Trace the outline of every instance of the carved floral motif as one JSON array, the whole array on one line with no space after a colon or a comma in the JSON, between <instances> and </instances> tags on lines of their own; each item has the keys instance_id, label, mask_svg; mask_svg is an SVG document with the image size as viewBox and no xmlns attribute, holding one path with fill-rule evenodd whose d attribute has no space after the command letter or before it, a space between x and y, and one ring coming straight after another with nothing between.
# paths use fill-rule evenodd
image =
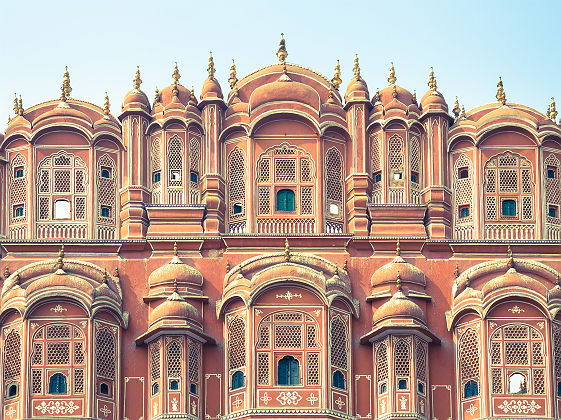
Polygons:
<instances>
[{"instance_id":1,"label":"carved floral motif","mask_svg":"<svg viewBox=\"0 0 561 420\"><path fill-rule=\"evenodd\" d=\"M302 396L295 391L291 392L289 391L287 392L283 391L281 392L280 392L276 399L281 405L298 405L302 398Z\"/></svg>"},{"instance_id":2,"label":"carved floral motif","mask_svg":"<svg viewBox=\"0 0 561 420\"><path fill-rule=\"evenodd\" d=\"M529 402L526 400L504 400L502 404L497 407L505 413L516 414L523 414L534 413L538 410L542 408L534 399Z\"/></svg>"},{"instance_id":3,"label":"carved floral motif","mask_svg":"<svg viewBox=\"0 0 561 420\"><path fill-rule=\"evenodd\" d=\"M277 300L279 298L283 298L288 300L289 301L290 301L295 298L302 298L302 294L298 293L292 293L289 289L284 295L280 294L282 295L277 294L276 296Z\"/></svg>"},{"instance_id":4,"label":"carved floral motif","mask_svg":"<svg viewBox=\"0 0 561 420\"><path fill-rule=\"evenodd\" d=\"M72 414L76 411L78 411L82 408L71 401L50 401L46 402L44 401L39 404L35 406L35 409L43 414L47 414L51 415L56 414Z\"/></svg>"}]
</instances>

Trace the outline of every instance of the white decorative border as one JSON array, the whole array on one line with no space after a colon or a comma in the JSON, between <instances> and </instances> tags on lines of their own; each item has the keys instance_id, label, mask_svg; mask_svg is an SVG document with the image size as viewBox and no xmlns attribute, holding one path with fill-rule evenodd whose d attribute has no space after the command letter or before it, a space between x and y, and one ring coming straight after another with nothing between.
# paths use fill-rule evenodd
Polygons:
<instances>
[{"instance_id":1,"label":"white decorative border","mask_svg":"<svg viewBox=\"0 0 561 420\"><path fill-rule=\"evenodd\" d=\"M218 395L221 395L222 391L222 376L219 372L218 374L205 374L205 419L221 419L222 417L222 406L221 402L222 400L223 399L219 398L219 412L217 416L216 417L212 417L207 414L207 409L208 405L207 404L208 388L207 383L209 378L213 376L219 379L219 391Z\"/></svg>"},{"instance_id":2,"label":"white decorative border","mask_svg":"<svg viewBox=\"0 0 561 420\"><path fill-rule=\"evenodd\" d=\"M372 388L371 375L365 374L361 374L363 375L356 374L355 377L355 401L356 417L360 419L361 418L365 418L369 419L372 418ZM368 396L369 394L369 413L365 416L361 416L358 412L358 394L357 390L359 389L358 384L358 380L362 377L364 377L369 383L370 384L369 389Z\"/></svg>"},{"instance_id":3,"label":"white decorative border","mask_svg":"<svg viewBox=\"0 0 561 420\"><path fill-rule=\"evenodd\" d=\"M432 385L431 388L431 404L432 414L433 412L432 420L439 420L434 415L434 405L433 398L435 389L441 387L445 388L449 391L450 411L450 415L453 415L452 398L451 385ZM452 417L447 417L449 418L445 420L453 420Z\"/></svg>"},{"instance_id":4,"label":"white decorative border","mask_svg":"<svg viewBox=\"0 0 561 420\"><path fill-rule=\"evenodd\" d=\"M125 411L126 409L126 393L127 395L126 389L127 383L132 379L138 379L141 383L142 381L142 416L137 420L144 420L145 410L145 388L144 377L126 377L125 375L124 380L124 387L123 394L124 392L123 401L123 406ZM125 416L124 415L123 420L131 420L129 418Z\"/></svg>"}]
</instances>

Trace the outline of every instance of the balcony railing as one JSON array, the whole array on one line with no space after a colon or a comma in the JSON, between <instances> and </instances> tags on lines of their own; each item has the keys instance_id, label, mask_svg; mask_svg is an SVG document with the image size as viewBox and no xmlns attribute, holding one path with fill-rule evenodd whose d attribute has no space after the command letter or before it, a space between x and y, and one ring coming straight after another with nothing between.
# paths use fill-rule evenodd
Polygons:
<instances>
[{"instance_id":1,"label":"balcony railing","mask_svg":"<svg viewBox=\"0 0 561 420\"><path fill-rule=\"evenodd\" d=\"M474 239L474 227L470 225L471 226L456 226L454 230L454 239L459 240L467 240Z\"/></svg>"},{"instance_id":2,"label":"balcony railing","mask_svg":"<svg viewBox=\"0 0 561 420\"><path fill-rule=\"evenodd\" d=\"M87 224L67 223L58 223L54 224L50 223L38 223L36 229L37 239L86 239L87 235Z\"/></svg>"},{"instance_id":3,"label":"balcony railing","mask_svg":"<svg viewBox=\"0 0 561 420\"><path fill-rule=\"evenodd\" d=\"M485 224L485 239L510 240L530 240L535 239L535 224L518 224Z\"/></svg>"},{"instance_id":4,"label":"balcony railing","mask_svg":"<svg viewBox=\"0 0 561 420\"><path fill-rule=\"evenodd\" d=\"M257 221L257 232L260 233L285 234L298 234L315 233L315 218L259 218Z\"/></svg>"}]
</instances>

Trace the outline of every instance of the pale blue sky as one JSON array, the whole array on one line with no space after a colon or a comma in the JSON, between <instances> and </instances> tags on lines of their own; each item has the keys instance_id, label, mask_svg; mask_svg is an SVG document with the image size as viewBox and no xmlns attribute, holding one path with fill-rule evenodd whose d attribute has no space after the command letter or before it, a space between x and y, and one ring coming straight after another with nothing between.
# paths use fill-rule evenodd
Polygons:
<instances>
[{"instance_id":1,"label":"pale blue sky","mask_svg":"<svg viewBox=\"0 0 561 420\"><path fill-rule=\"evenodd\" d=\"M174 61L178 62L182 84L189 87L193 84L198 95L206 75L209 50L213 51L217 77L226 95L229 89L227 81L232 58L236 59L239 78L255 69L275 62L280 33L284 31L289 55L288 61L309 67L331 78L336 60L341 59L343 90L351 77L354 54L359 54L362 75L373 94L377 87L386 87L390 60L394 62L399 85L411 90L416 89L418 99L426 91L429 68L434 66L439 88L451 106L456 94L467 109L494 101L498 76L502 76L508 100L532 106L544 113L552 96L556 96L561 111L561 1L434 1L282 1L94 1L16 1L0 0L0 47L0 131L4 131L8 115L13 115L13 92L23 95L24 107L59 97L64 66L69 65L73 97L103 105L105 90L109 93L113 115L119 115L124 94L131 89L136 65L140 65L143 82L142 87L152 101L155 85L161 88L170 84Z\"/></svg>"}]
</instances>

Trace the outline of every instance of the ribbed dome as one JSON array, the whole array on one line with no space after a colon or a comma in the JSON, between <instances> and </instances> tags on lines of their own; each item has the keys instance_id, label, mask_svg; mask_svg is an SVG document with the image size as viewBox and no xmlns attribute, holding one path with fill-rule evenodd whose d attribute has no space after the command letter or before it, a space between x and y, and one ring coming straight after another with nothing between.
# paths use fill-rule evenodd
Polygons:
<instances>
[{"instance_id":1,"label":"ribbed dome","mask_svg":"<svg viewBox=\"0 0 561 420\"><path fill-rule=\"evenodd\" d=\"M141 109L147 112L149 112L150 107L150 103L148 98L146 94L142 90L138 89L133 89L127 93L124 99L122 107L123 111L126 111L130 109Z\"/></svg>"},{"instance_id":2,"label":"ribbed dome","mask_svg":"<svg viewBox=\"0 0 561 420\"><path fill-rule=\"evenodd\" d=\"M347 87L345 95L345 99L347 102L351 100L356 97L357 98L364 98L368 99L369 95L368 88L366 82L360 77L354 77L350 82Z\"/></svg>"},{"instance_id":3,"label":"ribbed dome","mask_svg":"<svg viewBox=\"0 0 561 420\"><path fill-rule=\"evenodd\" d=\"M413 95L407 90L395 84L396 92L397 95L394 99L394 90L392 85L386 87L379 92L379 100L385 108L395 99L405 105L406 107L410 105L414 104Z\"/></svg>"},{"instance_id":4,"label":"ribbed dome","mask_svg":"<svg viewBox=\"0 0 561 420\"><path fill-rule=\"evenodd\" d=\"M411 264L406 262L401 256L397 255L391 262L381 267L374 272L371 279L371 285L375 286L383 283L394 282L399 274L402 281L426 286L425 274L418 268Z\"/></svg>"},{"instance_id":5,"label":"ribbed dome","mask_svg":"<svg viewBox=\"0 0 561 420\"><path fill-rule=\"evenodd\" d=\"M494 291L500 289L519 287L532 290L537 292L544 296L547 294L547 288L540 282L524 274L518 273L514 268L510 268L506 273L489 281L483 286L482 291L483 295L485 296Z\"/></svg>"},{"instance_id":6,"label":"ribbed dome","mask_svg":"<svg viewBox=\"0 0 561 420\"><path fill-rule=\"evenodd\" d=\"M428 90L424 95L421 99L421 100L420 104L423 109L428 106L433 105L439 105L443 107L447 108L447 104L442 94L439 92L435 90Z\"/></svg>"},{"instance_id":7,"label":"ribbed dome","mask_svg":"<svg viewBox=\"0 0 561 420\"><path fill-rule=\"evenodd\" d=\"M171 85L164 88L158 95L159 101L165 108L173 101L174 97L173 88L174 90L174 85ZM178 94L178 98L179 102L185 106L188 104L191 94L189 90L180 84L177 85Z\"/></svg>"},{"instance_id":8,"label":"ribbed dome","mask_svg":"<svg viewBox=\"0 0 561 420\"><path fill-rule=\"evenodd\" d=\"M164 321L172 321L194 322L200 326L202 323L202 317L198 310L192 305L187 302L175 291L164 302L159 305L150 313L149 320L149 324L152 325L157 322Z\"/></svg>"},{"instance_id":9,"label":"ribbed dome","mask_svg":"<svg viewBox=\"0 0 561 420\"><path fill-rule=\"evenodd\" d=\"M394 294L390 300L379 307L373 315L373 324L388 318L414 318L426 324L426 318L424 312L417 304L406 297L402 291L399 291Z\"/></svg>"},{"instance_id":10,"label":"ribbed dome","mask_svg":"<svg viewBox=\"0 0 561 420\"><path fill-rule=\"evenodd\" d=\"M209 99L218 98L222 99L223 97L221 86L215 78L207 78L204 83L202 88L201 95L201 99Z\"/></svg>"},{"instance_id":11,"label":"ribbed dome","mask_svg":"<svg viewBox=\"0 0 561 420\"><path fill-rule=\"evenodd\" d=\"M295 102L300 102L310 106L319 112L320 108L320 98L317 92L311 87L303 83L292 81L288 76L283 74L278 81L266 84L255 89L250 97L249 104L251 110L255 109L261 105L272 102L290 101Z\"/></svg>"},{"instance_id":12,"label":"ribbed dome","mask_svg":"<svg viewBox=\"0 0 561 420\"><path fill-rule=\"evenodd\" d=\"M84 113L76 109L74 109L70 106L57 106L51 110L40 115L33 120L32 125L33 127L43 120L54 117L72 117L81 119L85 121L90 124L93 124L93 120Z\"/></svg>"},{"instance_id":13,"label":"ribbed dome","mask_svg":"<svg viewBox=\"0 0 561 420\"><path fill-rule=\"evenodd\" d=\"M185 284L190 284L200 286L203 284L203 278L201 273L194 268L182 262L177 255L174 255L170 262L158 268L151 273L148 280L150 286L161 285L159 284L173 283L175 279L178 284L184 285Z\"/></svg>"},{"instance_id":14,"label":"ribbed dome","mask_svg":"<svg viewBox=\"0 0 561 420\"><path fill-rule=\"evenodd\" d=\"M503 105L488 113L484 115L477 121L478 125L482 125L488 122L501 118L509 118L529 120L535 125L537 126L538 120L531 114L520 109L515 108L507 105Z\"/></svg>"}]
</instances>

